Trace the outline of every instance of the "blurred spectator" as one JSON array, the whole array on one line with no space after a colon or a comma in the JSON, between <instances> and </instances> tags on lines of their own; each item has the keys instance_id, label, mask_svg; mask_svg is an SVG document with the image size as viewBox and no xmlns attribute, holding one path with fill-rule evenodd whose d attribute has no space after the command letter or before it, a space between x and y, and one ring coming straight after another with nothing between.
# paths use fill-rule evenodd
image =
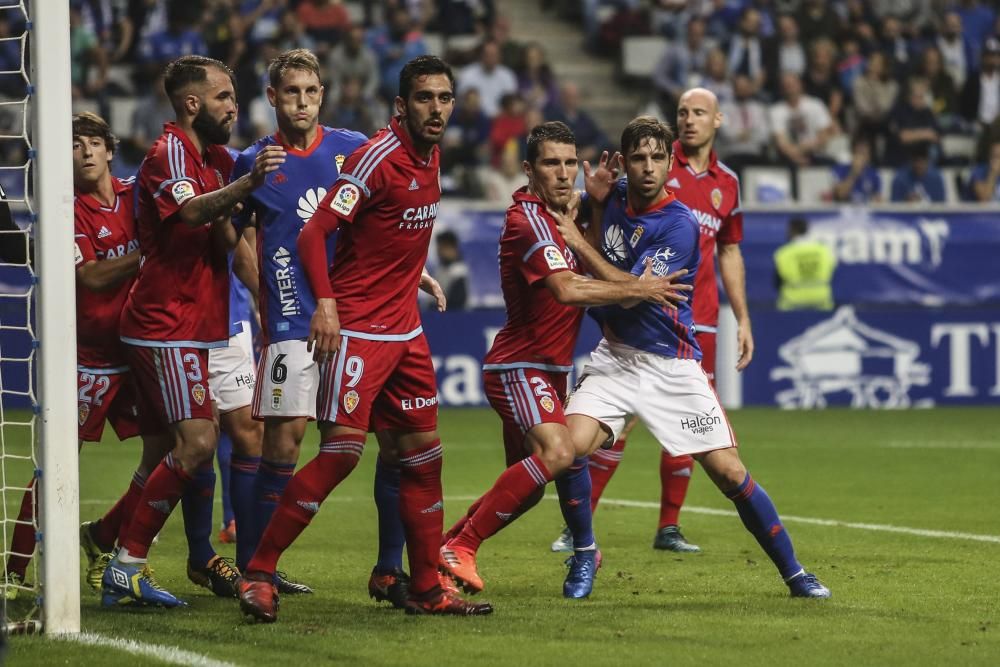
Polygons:
<instances>
[{"instance_id":1,"label":"blurred spectator","mask_svg":"<svg viewBox=\"0 0 1000 667\"><path fill-rule=\"evenodd\" d=\"M781 160L793 166L805 166L818 163L830 163L823 153L828 141L837 133L827 107L819 99L804 94L800 77L791 73L787 73L782 76L783 100L771 106L769 113L771 130Z\"/></svg>"},{"instance_id":2,"label":"blurred spectator","mask_svg":"<svg viewBox=\"0 0 1000 667\"><path fill-rule=\"evenodd\" d=\"M842 42L842 53L836 67L837 78L840 88L846 98L846 106L850 107L852 93L855 81L865 72L865 59L861 53L859 41L854 36L848 35Z\"/></svg>"},{"instance_id":3,"label":"blurred spectator","mask_svg":"<svg viewBox=\"0 0 1000 667\"><path fill-rule=\"evenodd\" d=\"M709 52L704 73L701 77L692 77L688 87L703 87L713 92L721 103L732 100L734 96L731 81L728 74L725 54L720 48L714 48Z\"/></svg>"},{"instance_id":4,"label":"blurred spectator","mask_svg":"<svg viewBox=\"0 0 1000 667\"><path fill-rule=\"evenodd\" d=\"M962 95L962 104L963 113L968 119L976 121L984 125L989 125L1000 113L1000 41L994 38L989 38L983 48L980 70L968 76Z\"/></svg>"},{"instance_id":5,"label":"blurred spectator","mask_svg":"<svg viewBox=\"0 0 1000 667\"><path fill-rule=\"evenodd\" d=\"M72 95L74 100L84 97L92 97L103 91L107 78L108 59L105 51L99 42L95 33L83 23L79 6L70 6L70 56ZM20 56L16 69L20 69Z\"/></svg>"},{"instance_id":6,"label":"blurred spectator","mask_svg":"<svg viewBox=\"0 0 1000 667\"><path fill-rule=\"evenodd\" d=\"M123 60L135 39L135 28L130 16L128 2L114 2L94 0L72 0L71 7L79 7L83 23L96 35L99 43L106 53L110 62L118 62Z\"/></svg>"},{"instance_id":7,"label":"blurred spectator","mask_svg":"<svg viewBox=\"0 0 1000 667\"><path fill-rule=\"evenodd\" d=\"M537 109L543 109L559 95L554 75L541 45L537 43L531 43L525 46L523 57L523 64L518 76L518 88L528 106Z\"/></svg>"},{"instance_id":8,"label":"blurred spectator","mask_svg":"<svg viewBox=\"0 0 1000 667\"><path fill-rule=\"evenodd\" d=\"M976 165L971 173L969 178L971 193L975 201L982 202L1000 202L1000 142L992 144L989 149L988 162Z\"/></svg>"},{"instance_id":9,"label":"blurred spectator","mask_svg":"<svg viewBox=\"0 0 1000 667\"><path fill-rule=\"evenodd\" d=\"M832 310L834 306L832 291L832 282L837 263L836 257L828 245L808 238L808 223L805 218L796 217L789 220L787 231L788 242L774 252L775 282L779 294L777 304L779 310L809 309L820 310Z\"/></svg>"},{"instance_id":10,"label":"blurred spectator","mask_svg":"<svg viewBox=\"0 0 1000 667\"><path fill-rule=\"evenodd\" d=\"M525 46L520 42L511 38L511 27L509 18L502 15L497 15L487 30L488 39L499 45L500 51L500 62L515 71L520 70L523 66Z\"/></svg>"},{"instance_id":11,"label":"blurred spectator","mask_svg":"<svg viewBox=\"0 0 1000 667\"><path fill-rule=\"evenodd\" d=\"M523 98L517 93L507 93L502 97L500 112L493 118L489 138L491 161L494 166L499 166L501 155L508 145L512 143L515 147L520 146L527 137L526 112L526 106Z\"/></svg>"},{"instance_id":12,"label":"blurred spectator","mask_svg":"<svg viewBox=\"0 0 1000 667\"><path fill-rule=\"evenodd\" d=\"M593 161L605 150L610 147L611 143L590 114L580 108L580 92L578 86L571 82L565 82L560 89L560 96L557 105L552 105L545 111L545 119L552 121L557 120L566 123L573 132L576 138L579 159Z\"/></svg>"},{"instance_id":13,"label":"blurred spectator","mask_svg":"<svg viewBox=\"0 0 1000 667\"><path fill-rule=\"evenodd\" d=\"M736 75L734 79L734 99L720 105L724 120L718 132L718 153L725 157L725 162L739 173L744 166L766 163L771 134L767 110L764 104L754 97L753 82L746 75Z\"/></svg>"},{"instance_id":14,"label":"blurred spectator","mask_svg":"<svg viewBox=\"0 0 1000 667\"><path fill-rule=\"evenodd\" d=\"M818 99L826 106L835 125L839 125L843 117L844 99L835 70L836 60L836 49L832 40L821 38L812 42L809 49L809 65L803 80L804 91L809 95Z\"/></svg>"},{"instance_id":15,"label":"blurred spectator","mask_svg":"<svg viewBox=\"0 0 1000 667\"><path fill-rule=\"evenodd\" d=\"M760 13L754 7L747 7L742 12L738 26L738 30L729 43L727 60L728 70L731 75L741 74L747 76L753 84L755 92L761 90L765 81L765 70L762 43L759 35L760 31Z\"/></svg>"},{"instance_id":16,"label":"blurred spectator","mask_svg":"<svg viewBox=\"0 0 1000 667\"><path fill-rule=\"evenodd\" d=\"M523 171L520 147L514 144L508 144L501 154L498 168L483 168L480 173L483 195L486 200L497 203L510 204L512 192L528 184L527 178Z\"/></svg>"},{"instance_id":17,"label":"blurred spectator","mask_svg":"<svg viewBox=\"0 0 1000 667\"><path fill-rule=\"evenodd\" d=\"M277 30L269 41L275 44L279 52L300 48L314 51L319 59L325 60L327 52L326 43L320 43L323 48L319 48L317 41L309 34L298 20L294 12L289 11L280 16Z\"/></svg>"},{"instance_id":18,"label":"blurred spectator","mask_svg":"<svg viewBox=\"0 0 1000 667\"><path fill-rule=\"evenodd\" d=\"M11 20L11 11L0 11L0 72L8 73L0 73L0 97L11 99L20 99L24 97L26 92L26 86L24 78L19 74L22 64L21 50L19 40L13 38L20 34L22 30L15 32ZM0 115L7 115L1 111Z\"/></svg>"},{"instance_id":19,"label":"blurred spectator","mask_svg":"<svg viewBox=\"0 0 1000 667\"><path fill-rule=\"evenodd\" d=\"M321 118L323 123L330 126L358 131L368 136L372 136L379 127L381 118L376 119L374 114L372 105L363 97L361 83L358 78L349 75L341 78L341 83L338 87L338 96L334 104L325 105L321 112Z\"/></svg>"},{"instance_id":20,"label":"blurred spectator","mask_svg":"<svg viewBox=\"0 0 1000 667\"><path fill-rule=\"evenodd\" d=\"M887 137L889 114L895 103L899 90L898 82L889 75L887 64L887 58L884 53L877 51L869 56L864 75L855 80L852 95L857 120L858 132L866 136L871 141Z\"/></svg>"},{"instance_id":21,"label":"blurred spectator","mask_svg":"<svg viewBox=\"0 0 1000 667\"><path fill-rule=\"evenodd\" d=\"M133 113L132 124L132 136L125 140L121 146L123 159L136 164L141 161L156 138L163 133L163 124L175 119L176 114L166 93L163 84L163 74L161 70L149 91L139 98L137 105Z\"/></svg>"},{"instance_id":22,"label":"blurred spectator","mask_svg":"<svg viewBox=\"0 0 1000 667\"><path fill-rule=\"evenodd\" d=\"M897 159L889 161L898 166L908 153L907 149L915 145L927 145L931 151L932 157L936 158L939 154L940 130L936 116L930 106L930 92L928 82L924 77L914 76L909 79L906 96L901 96L893 110L889 121L890 141L890 155Z\"/></svg>"},{"instance_id":23,"label":"blurred spectator","mask_svg":"<svg viewBox=\"0 0 1000 667\"><path fill-rule=\"evenodd\" d=\"M909 163L897 170L893 178L891 189L891 201L915 203L944 202L946 197L944 180L940 172L932 166L930 158L930 144L915 144L908 149Z\"/></svg>"},{"instance_id":24,"label":"blurred spectator","mask_svg":"<svg viewBox=\"0 0 1000 667\"><path fill-rule=\"evenodd\" d=\"M319 43L336 44L344 33L352 26L348 11L341 0L301 0L295 12L298 22L313 39Z\"/></svg>"},{"instance_id":25,"label":"blurred spectator","mask_svg":"<svg viewBox=\"0 0 1000 667\"><path fill-rule=\"evenodd\" d=\"M262 42L273 39L280 31L281 19L286 10L287 0L240 0L240 10L244 17L245 34L249 46L255 47ZM192 0L180 0L185 3Z\"/></svg>"},{"instance_id":26,"label":"blurred spectator","mask_svg":"<svg viewBox=\"0 0 1000 667\"><path fill-rule=\"evenodd\" d=\"M692 80L705 72L708 55L715 45L713 41L706 39L705 34L706 23L700 18L693 18L688 22L685 42L675 41L668 42L653 73L653 84L660 96L660 103L670 120L675 114L677 101L683 92L688 89Z\"/></svg>"},{"instance_id":27,"label":"blurred spectator","mask_svg":"<svg viewBox=\"0 0 1000 667\"><path fill-rule=\"evenodd\" d=\"M856 134L851 140L851 162L847 164L838 164L833 167L835 183L832 193L832 197L835 202L848 202L857 204L881 202L881 193L882 183L878 171L872 164L871 146L866 136Z\"/></svg>"},{"instance_id":28,"label":"blurred spectator","mask_svg":"<svg viewBox=\"0 0 1000 667\"><path fill-rule=\"evenodd\" d=\"M944 65L941 53L936 46L931 45L926 48L920 58L920 66L917 73L928 81L931 100L931 110L935 115L941 128L946 132L950 129L958 129L959 115L959 101L958 90Z\"/></svg>"},{"instance_id":29,"label":"blurred spectator","mask_svg":"<svg viewBox=\"0 0 1000 667\"><path fill-rule=\"evenodd\" d=\"M452 311L463 310L467 307L468 287L468 267L462 258L457 237L453 231L445 230L436 235L436 247L438 263L435 276L442 288L447 300L447 310Z\"/></svg>"},{"instance_id":30,"label":"blurred spectator","mask_svg":"<svg viewBox=\"0 0 1000 667\"><path fill-rule=\"evenodd\" d=\"M787 72L794 73L800 75L804 74L807 63L806 52L799 39L798 23L794 16L787 14L779 16L777 35L765 44L765 64L767 71L767 87L772 97L776 98L780 96L780 88L781 74Z\"/></svg>"},{"instance_id":31,"label":"blurred spectator","mask_svg":"<svg viewBox=\"0 0 1000 667\"><path fill-rule=\"evenodd\" d=\"M487 26L492 24L495 13L494 3L490 0L437 0L437 30L446 36L482 34Z\"/></svg>"},{"instance_id":32,"label":"blurred spectator","mask_svg":"<svg viewBox=\"0 0 1000 667\"><path fill-rule=\"evenodd\" d=\"M902 78L908 73L911 62L910 41L903 35L900 22L892 16L888 16L883 19L881 26L881 49L887 56L890 73L897 78Z\"/></svg>"},{"instance_id":33,"label":"blurred spectator","mask_svg":"<svg viewBox=\"0 0 1000 667\"><path fill-rule=\"evenodd\" d=\"M368 45L375 55L379 66L379 93L387 103L391 103L397 92L399 74L406 63L412 59L427 52L427 48L419 31L412 29L410 12L402 5L389 10L386 25L372 28L368 35Z\"/></svg>"},{"instance_id":34,"label":"blurred spectator","mask_svg":"<svg viewBox=\"0 0 1000 667\"><path fill-rule=\"evenodd\" d=\"M349 29L344 37L331 52L326 62L325 74L331 80L327 85L329 99L336 100L339 96L339 86L344 77L351 77L360 81L362 98L368 102L374 101L380 84L380 76L377 58L373 51L365 44L363 27L355 26Z\"/></svg>"},{"instance_id":35,"label":"blurred spectator","mask_svg":"<svg viewBox=\"0 0 1000 667\"><path fill-rule=\"evenodd\" d=\"M808 44L820 37L834 38L840 32L841 22L831 3L824 0L803 0L798 11L797 19L800 37L803 43Z\"/></svg>"},{"instance_id":36,"label":"blurred spectator","mask_svg":"<svg viewBox=\"0 0 1000 667\"><path fill-rule=\"evenodd\" d=\"M901 25L908 36L912 38L922 35L923 28L929 24L932 16L931 0L870 0L872 13L879 18L890 16L896 19Z\"/></svg>"},{"instance_id":37,"label":"blurred spectator","mask_svg":"<svg viewBox=\"0 0 1000 667\"><path fill-rule=\"evenodd\" d=\"M457 75L456 87L459 95L472 88L479 90L481 107L484 113L492 118L499 112L501 99L504 95L516 92L518 88L517 79L512 70L500 62L500 50L497 42L485 41L480 47L479 60L463 68Z\"/></svg>"},{"instance_id":38,"label":"blurred spectator","mask_svg":"<svg viewBox=\"0 0 1000 667\"><path fill-rule=\"evenodd\" d=\"M221 61L235 69L245 51L246 43L243 37L244 30L243 19L237 6L227 0L211 0L205 12L203 20L204 29L202 34L206 42L207 51L203 54Z\"/></svg>"},{"instance_id":39,"label":"blurred spectator","mask_svg":"<svg viewBox=\"0 0 1000 667\"><path fill-rule=\"evenodd\" d=\"M976 0L959 0L952 9L960 16L963 32L977 49L983 46L988 38L993 32L996 20L996 12L985 4Z\"/></svg>"},{"instance_id":40,"label":"blurred spectator","mask_svg":"<svg viewBox=\"0 0 1000 667\"><path fill-rule=\"evenodd\" d=\"M960 15L954 12L947 12L942 19L940 32L935 42L942 55L945 68L950 75L955 85L956 89L961 90L965 83L968 72L972 70L975 62L975 50L963 33Z\"/></svg>"},{"instance_id":41,"label":"blurred spectator","mask_svg":"<svg viewBox=\"0 0 1000 667\"><path fill-rule=\"evenodd\" d=\"M166 64L184 55L203 54L207 52L207 46L200 32L196 28L201 18L200 3L183 0L170 0L166 6L166 18L167 24L164 30L147 34L142 40L139 47L141 61L148 81L153 80Z\"/></svg>"},{"instance_id":42,"label":"blurred spectator","mask_svg":"<svg viewBox=\"0 0 1000 667\"><path fill-rule=\"evenodd\" d=\"M484 161L483 152L490 135L491 122L481 108L479 91L471 89L460 96L447 128L443 142L443 151L442 164L447 165L477 166Z\"/></svg>"},{"instance_id":43,"label":"blurred spectator","mask_svg":"<svg viewBox=\"0 0 1000 667\"><path fill-rule=\"evenodd\" d=\"M281 52L275 42L267 41L260 45L259 50L260 57L254 61L254 67L253 86L244 89L243 99L254 95L246 106L248 111L247 116L250 126L251 137L260 137L273 133L276 128L276 119L275 112L266 95L266 90L269 85L269 79L267 75L267 64Z\"/></svg>"}]
</instances>

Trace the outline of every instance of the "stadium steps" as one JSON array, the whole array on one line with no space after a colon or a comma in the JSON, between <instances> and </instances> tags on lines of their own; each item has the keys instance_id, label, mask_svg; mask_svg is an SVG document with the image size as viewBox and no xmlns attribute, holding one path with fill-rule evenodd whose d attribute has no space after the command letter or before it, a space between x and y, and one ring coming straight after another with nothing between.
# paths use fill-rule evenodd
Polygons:
<instances>
[{"instance_id":1,"label":"stadium steps","mask_svg":"<svg viewBox=\"0 0 1000 667\"><path fill-rule=\"evenodd\" d=\"M590 112L607 135L613 139L617 138L625 124L635 116L641 102L634 91L620 83L615 63L591 55L584 50L582 29L559 18L556 13L543 11L538 0L508 0L503 3L503 13L510 18L513 36L521 42L535 41L542 44L555 73L560 81L574 81L582 92L582 107Z\"/></svg>"}]
</instances>

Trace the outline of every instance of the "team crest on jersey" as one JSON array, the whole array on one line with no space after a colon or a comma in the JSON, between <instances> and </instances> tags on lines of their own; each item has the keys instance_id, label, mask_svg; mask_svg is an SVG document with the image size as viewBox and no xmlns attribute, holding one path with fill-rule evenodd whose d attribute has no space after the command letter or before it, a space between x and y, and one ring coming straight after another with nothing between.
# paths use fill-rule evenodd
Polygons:
<instances>
[{"instance_id":1,"label":"team crest on jersey","mask_svg":"<svg viewBox=\"0 0 1000 667\"><path fill-rule=\"evenodd\" d=\"M549 413L553 412L555 406L552 398L548 396L543 396L539 401L539 403L544 410Z\"/></svg>"},{"instance_id":2,"label":"team crest on jersey","mask_svg":"<svg viewBox=\"0 0 1000 667\"><path fill-rule=\"evenodd\" d=\"M634 248L638 243L644 233L644 225L638 225L635 229L630 239L630 245Z\"/></svg>"},{"instance_id":3,"label":"team crest on jersey","mask_svg":"<svg viewBox=\"0 0 1000 667\"><path fill-rule=\"evenodd\" d=\"M90 404L81 401L78 405L78 422L81 427L86 423L90 413Z\"/></svg>"},{"instance_id":4,"label":"team crest on jersey","mask_svg":"<svg viewBox=\"0 0 1000 667\"><path fill-rule=\"evenodd\" d=\"M345 394L343 401L345 409L348 414L352 413L356 408L360 401L359 395L354 389Z\"/></svg>"},{"instance_id":5,"label":"team crest on jersey","mask_svg":"<svg viewBox=\"0 0 1000 667\"><path fill-rule=\"evenodd\" d=\"M550 270L563 269L569 268L565 259L559 249L554 246L549 245L544 248L543 253L545 259L548 267Z\"/></svg>"},{"instance_id":6,"label":"team crest on jersey","mask_svg":"<svg viewBox=\"0 0 1000 667\"><path fill-rule=\"evenodd\" d=\"M330 205L332 209L344 215L350 215L358 201L360 197L360 193L357 187L352 184L344 183L331 200Z\"/></svg>"},{"instance_id":7,"label":"team crest on jersey","mask_svg":"<svg viewBox=\"0 0 1000 667\"><path fill-rule=\"evenodd\" d=\"M721 207L723 198L720 188L714 188L710 194L710 199L713 206L717 210Z\"/></svg>"},{"instance_id":8,"label":"team crest on jersey","mask_svg":"<svg viewBox=\"0 0 1000 667\"><path fill-rule=\"evenodd\" d=\"M194 385L191 389L192 396L199 406L203 404L206 397L205 387L200 383Z\"/></svg>"},{"instance_id":9,"label":"team crest on jersey","mask_svg":"<svg viewBox=\"0 0 1000 667\"><path fill-rule=\"evenodd\" d=\"M341 171L346 158L344 154L337 154L335 157L335 161L338 173Z\"/></svg>"},{"instance_id":10,"label":"team crest on jersey","mask_svg":"<svg viewBox=\"0 0 1000 667\"><path fill-rule=\"evenodd\" d=\"M173 184L171 188L171 194L175 201L175 203L179 205L195 196L194 189L190 181L182 180Z\"/></svg>"},{"instance_id":11,"label":"team crest on jersey","mask_svg":"<svg viewBox=\"0 0 1000 667\"><path fill-rule=\"evenodd\" d=\"M272 409L276 410L280 408L282 397L282 388L272 388L272 400L271 398Z\"/></svg>"}]
</instances>

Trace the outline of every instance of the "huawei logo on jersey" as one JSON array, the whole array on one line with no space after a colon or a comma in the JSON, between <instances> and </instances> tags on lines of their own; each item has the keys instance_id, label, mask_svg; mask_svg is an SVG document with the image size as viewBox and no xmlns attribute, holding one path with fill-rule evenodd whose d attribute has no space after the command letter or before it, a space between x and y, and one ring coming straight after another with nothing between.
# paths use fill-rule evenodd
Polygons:
<instances>
[{"instance_id":1,"label":"huawei logo on jersey","mask_svg":"<svg viewBox=\"0 0 1000 667\"><path fill-rule=\"evenodd\" d=\"M318 188L311 188L304 193L298 200L297 214L304 222L308 222L317 209L320 203L327 193L326 188L320 187Z\"/></svg>"},{"instance_id":2,"label":"huawei logo on jersey","mask_svg":"<svg viewBox=\"0 0 1000 667\"><path fill-rule=\"evenodd\" d=\"M620 226L616 225L610 225L605 232L604 241L604 251L606 256L614 262L621 262L627 260L627 251L625 241L624 234Z\"/></svg>"}]
</instances>

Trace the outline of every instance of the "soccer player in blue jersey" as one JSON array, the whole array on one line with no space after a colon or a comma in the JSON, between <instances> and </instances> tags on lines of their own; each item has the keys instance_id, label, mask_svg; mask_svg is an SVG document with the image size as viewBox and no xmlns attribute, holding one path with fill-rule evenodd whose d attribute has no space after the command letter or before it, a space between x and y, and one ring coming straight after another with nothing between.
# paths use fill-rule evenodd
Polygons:
<instances>
[{"instance_id":1,"label":"soccer player in blue jersey","mask_svg":"<svg viewBox=\"0 0 1000 667\"><path fill-rule=\"evenodd\" d=\"M691 302L683 302L674 310L643 302L630 310L614 305L590 309L604 334L566 408L567 421L579 455L588 454L619 437L629 415L636 415L670 455L691 455L700 463L714 483L734 503L742 521L778 569L792 596L826 598L831 592L799 564L790 539L770 498L743 465L729 421L699 362L702 354L694 335ZM566 217L559 227L569 245L602 280L634 279L651 261L653 273L660 276L685 268L688 272L681 282L694 283L699 260L699 225L690 210L665 189L674 137L669 125L647 115L631 121L622 133L621 144L626 180L615 181L616 170L604 164L593 174L585 164L588 195L593 211L586 239Z\"/></svg>"}]
</instances>

